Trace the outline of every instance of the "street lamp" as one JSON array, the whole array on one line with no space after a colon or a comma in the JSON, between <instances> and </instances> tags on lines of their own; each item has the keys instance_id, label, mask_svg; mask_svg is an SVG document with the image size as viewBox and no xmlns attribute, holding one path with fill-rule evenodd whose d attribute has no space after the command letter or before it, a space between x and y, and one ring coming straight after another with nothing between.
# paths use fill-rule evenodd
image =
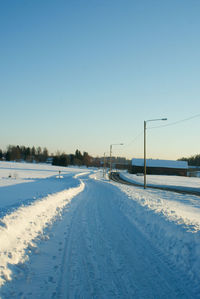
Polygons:
<instances>
[{"instance_id":1,"label":"street lamp","mask_svg":"<svg viewBox=\"0 0 200 299\"><path fill-rule=\"evenodd\" d=\"M144 189L146 189L146 126L147 122L156 121L166 121L167 119L168 118L164 118L160 119L153 119L145 121L144 122Z\"/></svg>"},{"instance_id":2,"label":"street lamp","mask_svg":"<svg viewBox=\"0 0 200 299\"><path fill-rule=\"evenodd\" d=\"M109 152L104 152L104 158L103 171L103 177L105 177L106 171L106 165L107 161L106 160L106 156L105 155Z\"/></svg>"},{"instance_id":3,"label":"street lamp","mask_svg":"<svg viewBox=\"0 0 200 299\"><path fill-rule=\"evenodd\" d=\"M117 145L123 145L123 143L120 143L116 144L111 144L110 147L110 174L111 176L112 166L112 146Z\"/></svg>"}]
</instances>

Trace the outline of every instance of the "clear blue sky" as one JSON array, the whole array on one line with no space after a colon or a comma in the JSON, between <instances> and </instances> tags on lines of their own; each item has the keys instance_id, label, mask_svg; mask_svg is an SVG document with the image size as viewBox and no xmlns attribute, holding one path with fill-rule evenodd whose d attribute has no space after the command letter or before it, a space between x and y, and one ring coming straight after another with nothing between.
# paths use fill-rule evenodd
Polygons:
<instances>
[{"instance_id":1,"label":"clear blue sky","mask_svg":"<svg viewBox=\"0 0 200 299\"><path fill-rule=\"evenodd\" d=\"M32 0L7 0L0 2L0 96L1 111L0 124L1 129L0 140L0 148L5 149L7 145L45 146L52 152L58 150L72 153L77 149L87 151L92 155L102 156L104 152L108 152L110 143L124 142L124 147L113 147L113 154L128 157L143 157L143 121L154 118L167 117L168 121L164 123L149 123L147 127L171 123L196 115L200 112L200 1L154 0L127 1L109 0L72 1ZM200 116L179 124L147 131L147 157L154 158L175 159L200 153Z\"/></svg>"}]
</instances>

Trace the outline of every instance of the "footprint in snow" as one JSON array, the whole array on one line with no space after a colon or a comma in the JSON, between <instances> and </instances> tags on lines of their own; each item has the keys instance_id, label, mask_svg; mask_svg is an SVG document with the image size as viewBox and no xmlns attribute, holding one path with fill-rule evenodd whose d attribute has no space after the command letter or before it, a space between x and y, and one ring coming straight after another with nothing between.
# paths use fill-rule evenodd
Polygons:
<instances>
[{"instance_id":1,"label":"footprint in snow","mask_svg":"<svg viewBox=\"0 0 200 299\"><path fill-rule=\"evenodd\" d=\"M54 278L51 276L48 277L48 282L52 283L56 283L54 281Z\"/></svg>"}]
</instances>

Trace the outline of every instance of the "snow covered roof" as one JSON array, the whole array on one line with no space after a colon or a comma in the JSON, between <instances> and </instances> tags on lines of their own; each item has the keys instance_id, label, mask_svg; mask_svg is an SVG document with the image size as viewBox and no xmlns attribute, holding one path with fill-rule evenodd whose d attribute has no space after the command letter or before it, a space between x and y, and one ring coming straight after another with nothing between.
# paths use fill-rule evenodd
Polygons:
<instances>
[{"instance_id":1,"label":"snow covered roof","mask_svg":"<svg viewBox=\"0 0 200 299\"><path fill-rule=\"evenodd\" d=\"M184 161L179 161L167 160L163 160L155 159L157 160L151 159L147 159L146 162L146 166L149 167L158 167L171 168L184 169L188 169L188 162ZM132 166L144 166L144 159L138 159L134 158L133 160L132 158Z\"/></svg>"}]
</instances>

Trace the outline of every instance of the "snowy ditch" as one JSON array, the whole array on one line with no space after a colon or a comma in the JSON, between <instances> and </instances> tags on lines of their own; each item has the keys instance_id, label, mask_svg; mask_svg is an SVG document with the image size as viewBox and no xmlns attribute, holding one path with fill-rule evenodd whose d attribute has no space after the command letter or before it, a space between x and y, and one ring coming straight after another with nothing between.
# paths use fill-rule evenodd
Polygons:
<instances>
[{"instance_id":1,"label":"snowy ditch","mask_svg":"<svg viewBox=\"0 0 200 299\"><path fill-rule=\"evenodd\" d=\"M36 246L34 242L39 236L41 239L45 228L52 224L58 216L60 216L64 207L69 204L73 197L84 190L85 184L81 181L79 187L72 188L50 195L41 199L26 207L21 207L11 214L7 215L0 220L0 253L1 251L0 260L0 287L7 281L12 279L12 269L13 265L24 263L28 258L28 255Z\"/></svg>"}]
</instances>

